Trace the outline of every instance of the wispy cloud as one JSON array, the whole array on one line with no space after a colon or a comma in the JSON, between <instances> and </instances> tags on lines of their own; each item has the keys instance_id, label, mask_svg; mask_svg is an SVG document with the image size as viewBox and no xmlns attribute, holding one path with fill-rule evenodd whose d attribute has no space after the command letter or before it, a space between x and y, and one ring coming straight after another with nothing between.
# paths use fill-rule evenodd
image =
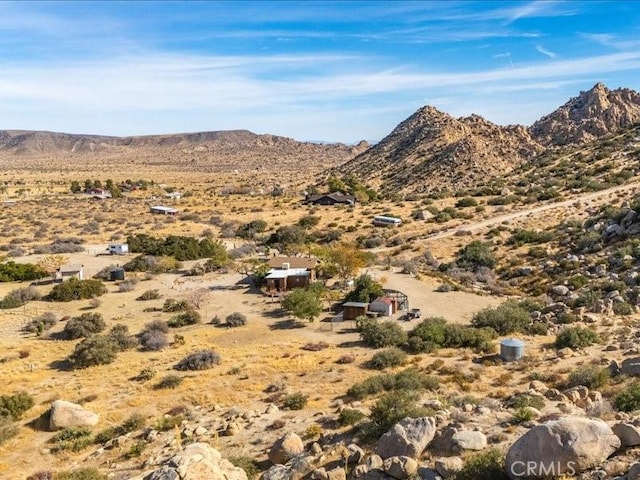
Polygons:
<instances>
[{"instance_id":1,"label":"wispy cloud","mask_svg":"<svg viewBox=\"0 0 640 480\"><path fill-rule=\"evenodd\" d=\"M597 43L603 46L623 51L640 48L640 41L635 37L631 39L627 38L621 38L618 35L610 33L580 33L581 36L586 39Z\"/></svg>"},{"instance_id":2,"label":"wispy cloud","mask_svg":"<svg viewBox=\"0 0 640 480\"><path fill-rule=\"evenodd\" d=\"M541 45L537 44L539 45L535 45L535 49L540 53L552 59L553 59L557 58L557 54L545 48Z\"/></svg>"}]
</instances>

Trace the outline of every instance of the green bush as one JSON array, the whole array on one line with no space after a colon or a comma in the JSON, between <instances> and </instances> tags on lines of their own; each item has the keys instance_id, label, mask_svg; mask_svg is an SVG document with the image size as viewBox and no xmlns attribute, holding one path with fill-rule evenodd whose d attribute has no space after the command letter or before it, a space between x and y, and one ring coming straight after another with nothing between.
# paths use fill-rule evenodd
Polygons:
<instances>
[{"instance_id":1,"label":"green bush","mask_svg":"<svg viewBox=\"0 0 640 480\"><path fill-rule=\"evenodd\" d=\"M375 348L381 348L395 346L399 346L405 343L408 338L407 334L396 322L386 321L380 323L375 319L364 318L357 322L357 327L360 333L361 339L369 346Z\"/></svg>"},{"instance_id":2,"label":"green bush","mask_svg":"<svg viewBox=\"0 0 640 480\"><path fill-rule=\"evenodd\" d=\"M11 290L0 302L0 308L5 309L16 308L24 305L28 302L34 300L39 300L41 296L37 289L32 286Z\"/></svg>"},{"instance_id":3,"label":"green bush","mask_svg":"<svg viewBox=\"0 0 640 480\"><path fill-rule=\"evenodd\" d=\"M39 266L27 263L17 263L13 261L8 261L4 263L0 263L0 282L27 281L35 281L48 276L48 273Z\"/></svg>"},{"instance_id":4,"label":"green bush","mask_svg":"<svg viewBox=\"0 0 640 480\"><path fill-rule=\"evenodd\" d=\"M407 355L401 350L395 347L392 347L376 353L368 363L369 367L375 369L382 370L389 367L393 367L403 365L406 361Z\"/></svg>"},{"instance_id":5,"label":"green bush","mask_svg":"<svg viewBox=\"0 0 640 480\"><path fill-rule=\"evenodd\" d=\"M47 296L47 300L65 302L75 300L90 299L107 293L107 289L101 281L92 279L84 280L80 280L73 278L56 285Z\"/></svg>"},{"instance_id":6,"label":"green bush","mask_svg":"<svg viewBox=\"0 0 640 480\"><path fill-rule=\"evenodd\" d=\"M189 309L174 316L168 320L167 325L172 328L177 328L185 326L193 325L197 324L201 322L201 315L193 309Z\"/></svg>"},{"instance_id":7,"label":"green bush","mask_svg":"<svg viewBox=\"0 0 640 480\"><path fill-rule=\"evenodd\" d=\"M235 313L230 314L225 318L226 324L227 326L232 327L236 327L246 325L246 321L247 321L246 317L244 314L237 312L233 312Z\"/></svg>"},{"instance_id":8,"label":"green bush","mask_svg":"<svg viewBox=\"0 0 640 480\"><path fill-rule=\"evenodd\" d=\"M228 261L228 255L225 246L223 242L206 237L200 240L193 237L176 236L171 235L163 239L152 237L146 234L139 234L126 237L131 253L140 253L155 256L165 256L172 257L179 261L194 260L205 258L214 258L223 263Z\"/></svg>"},{"instance_id":9,"label":"green bush","mask_svg":"<svg viewBox=\"0 0 640 480\"><path fill-rule=\"evenodd\" d=\"M177 375L173 374L169 374L162 378L160 382L153 387L156 389L174 389L178 387L182 382L183 378Z\"/></svg>"},{"instance_id":10,"label":"green bush","mask_svg":"<svg viewBox=\"0 0 640 480\"><path fill-rule=\"evenodd\" d=\"M175 368L178 370L203 370L211 368L220 363L220 355L211 350L202 350L188 355L177 364Z\"/></svg>"},{"instance_id":11,"label":"green bush","mask_svg":"<svg viewBox=\"0 0 640 480\"><path fill-rule=\"evenodd\" d=\"M347 391L348 396L357 400L361 400L372 395L387 391L414 390L436 390L440 387L437 377L420 372L414 368L410 368L394 374L383 374L372 376L361 382L357 383L350 387Z\"/></svg>"},{"instance_id":12,"label":"green bush","mask_svg":"<svg viewBox=\"0 0 640 480\"><path fill-rule=\"evenodd\" d=\"M500 335L507 335L516 332L523 333L527 331L532 322L530 314L527 310L518 305L518 303L512 300L508 301L496 307L488 307L478 312L473 316L471 324L477 328L489 327L494 329Z\"/></svg>"},{"instance_id":13,"label":"green bush","mask_svg":"<svg viewBox=\"0 0 640 480\"><path fill-rule=\"evenodd\" d=\"M481 267L494 268L496 264L496 259L491 250L491 245L480 241L473 241L457 252L456 263L462 268L475 271Z\"/></svg>"},{"instance_id":14,"label":"green bush","mask_svg":"<svg viewBox=\"0 0 640 480\"><path fill-rule=\"evenodd\" d=\"M388 392L376 401L371 410L370 418L372 423L370 432L369 433L374 436L380 436L390 429L394 424L406 417L419 417L429 415L430 411L418 405L418 395L415 391L402 390L400 391Z\"/></svg>"},{"instance_id":15,"label":"green bush","mask_svg":"<svg viewBox=\"0 0 640 480\"><path fill-rule=\"evenodd\" d=\"M337 420L339 425L344 426L355 425L363 421L367 417L362 411L354 409L346 409L341 410Z\"/></svg>"},{"instance_id":16,"label":"green bush","mask_svg":"<svg viewBox=\"0 0 640 480\"><path fill-rule=\"evenodd\" d=\"M594 330L577 326L575 327L566 328L556 335L555 346L558 349L566 348L577 349L584 348L600 341L598 334Z\"/></svg>"},{"instance_id":17,"label":"green bush","mask_svg":"<svg viewBox=\"0 0 640 480\"><path fill-rule=\"evenodd\" d=\"M478 206L478 202L474 199L470 197L463 197L458 200L455 204L456 209L457 208L464 208L474 206Z\"/></svg>"},{"instance_id":18,"label":"green bush","mask_svg":"<svg viewBox=\"0 0 640 480\"><path fill-rule=\"evenodd\" d=\"M120 351L125 351L133 348L139 344L135 337L129 334L128 326L121 324L115 324L109 331L107 335L111 339L118 349Z\"/></svg>"},{"instance_id":19,"label":"green bush","mask_svg":"<svg viewBox=\"0 0 640 480\"><path fill-rule=\"evenodd\" d=\"M507 244L520 246L524 244L537 244L546 243L552 240L554 235L553 232L545 231L535 231L533 230L517 229L507 241Z\"/></svg>"},{"instance_id":20,"label":"green bush","mask_svg":"<svg viewBox=\"0 0 640 480\"><path fill-rule=\"evenodd\" d=\"M75 347L74 352L69 356L69 361L73 369L83 369L93 366L109 364L115 360L118 352L118 348L110 337L100 335L93 335L83 340Z\"/></svg>"},{"instance_id":21,"label":"green bush","mask_svg":"<svg viewBox=\"0 0 640 480\"><path fill-rule=\"evenodd\" d=\"M412 353L429 353L434 351L439 348L470 348L484 352L491 352L494 348L493 340L495 339L496 335L494 330L486 328L477 328L453 324L448 324L444 318L440 317L430 317L425 319L419 324L414 329L410 334L409 340L407 346L408 351Z\"/></svg>"},{"instance_id":22,"label":"green bush","mask_svg":"<svg viewBox=\"0 0 640 480\"><path fill-rule=\"evenodd\" d=\"M23 414L34 406L34 401L32 396L28 393L23 391L12 395L4 395L0 396L0 417L7 417L13 420L18 420L22 418Z\"/></svg>"},{"instance_id":23,"label":"green bush","mask_svg":"<svg viewBox=\"0 0 640 480\"><path fill-rule=\"evenodd\" d=\"M139 255L124 265L123 266L124 271L132 272L168 273L180 269L182 266L181 262L170 256L160 256L158 257L150 255Z\"/></svg>"},{"instance_id":24,"label":"green bush","mask_svg":"<svg viewBox=\"0 0 640 480\"><path fill-rule=\"evenodd\" d=\"M605 385L610 380L610 370L607 368L603 368L593 365L588 365L579 367L570 373L568 380L569 387L585 386L591 389L598 389Z\"/></svg>"},{"instance_id":25,"label":"green bush","mask_svg":"<svg viewBox=\"0 0 640 480\"><path fill-rule=\"evenodd\" d=\"M77 339L90 336L90 335L102 332L106 328L106 324L101 314L97 313L84 313L78 317L74 317L67 322L63 330L64 337L70 340Z\"/></svg>"},{"instance_id":26,"label":"green bush","mask_svg":"<svg viewBox=\"0 0 640 480\"><path fill-rule=\"evenodd\" d=\"M53 437L51 438L50 442L56 444L53 450L56 452L63 451L68 451L79 452L92 444L91 431L88 427L69 427L59 432Z\"/></svg>"},{"instance_id":27,"label":"green bush","mask_svg":"<svg viewBox=\"0 0 640 480\"><path fill-rule=\"evenodd\" d=\"M162 312L178 312L186 310L190 308L188 301L184 299L177 300L172 298L167 298L162 307Z\"/></svg>"},{"instance_id":28,"label":"green bush","mask_svg":"<svg viewBox=\"0 0 640 480\"><path fill-rule=\"evenodd\" d=\"M256 460L248 456L241 456L237 457L232 457L228 459L234 466L242 468L245 472L248 480L252 480L256 478L259 474L260 470L259 466Z\"/></svg>"},{"instance_id":29,"label":"green bush","mask_svg":"<svg viewBox=\"0 0 640 480\"><path fill-rule=\"evenodd\" d=\"M53 480L107 480L107 476L101 473L96 468L90 467L81 468L64 472L59 472L54 475Z\"/></svg>"},{"instance_id":30,"label":"green bush","mask_svg":"<svg viewBox=\"0 0 640 480\"><path fill-rule=\"evenodd\" d=\"M307 396L299 392L294 393L286 396L282 399L282 408L289 410L299 410L303 409L306 405L308 400Z\"/></svg>"},{"instance_id":31,"label":"green bush","mask_svg":"<svg viewBox=\"0 0 640 480\"><path fill-rule=\"evenodd\" d=\"M619 411L628 412L632 412L640 409L640 382L635 382L627 387L625 390L617 394L614 400L614 408Z\"/></svg>"},{"instance_id":32,"label":"green bush","mask_svg":"<svg viewBox=\"0 0 640 480\"><path fill-rule=\"evenodd\" d=\"M517 409L513 416L512 423L517 424L528 422L534 419L535 415L532 410L525 407L520 407L522 408Z\"/></svg>"},{"instance_id":33,"label":"green bush","mask_svg":"<svg viewBox=\"0 0 640 480\"><path fill-rule=\"evenodd\" d=\"M108 428L98 433L94 438L94 443L99 444L103 444L117 437L140 429L145 426L146 422L145 418L139 414L133 414L120 425Z\"/></svg>"},{"instance_id":34,"label":"green bush","mask_svg":"<svg viewBox=\"0 0 640 480\"><path fill-rule=\"evenodd\" d=\"M14 437L18 434L18 426L10 417L2 416L0 414L0 446L4 443Z\"/></svg>"},{"instance_id":35,"label":"green bush","mask_svg":"<svg viewBox=\"0 0 640 480\"><path fill-rule=\"evenodd\" d=\"M503 453L498 449L495 448L475 455L466 460L464 467L453 475L452 480L508 480L509 478L506 472L505 461Z\"/></svg>"},{"instance_id":36,"label":"green bush","mask_svg":"<svg viewBox=\"0 0 640 480\"><path fill-rule=\"evenodd\" d=\"M536 395L532 395L527 393L520 393L511 398L509 404L512 408L521 409L528 407L532 407L536 409L540 410L545 407L545 402L544 398Z\"/></svg>"}]
</instances>

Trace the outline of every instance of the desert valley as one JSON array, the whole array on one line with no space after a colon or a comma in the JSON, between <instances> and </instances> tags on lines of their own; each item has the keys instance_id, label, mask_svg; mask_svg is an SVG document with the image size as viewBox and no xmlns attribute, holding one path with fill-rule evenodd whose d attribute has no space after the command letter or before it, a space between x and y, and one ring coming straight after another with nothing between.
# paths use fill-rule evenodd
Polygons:
<instances>
[{"instance_id":1,"label":"desert valley","mask_svg":"<svg viewBox=\"0 0 640 480\"><path fill-rule=\"evenodd\" d=\"M1 252L0 275L0 479L270 480L492 480L528 478L640 479L640 93L597 84L530 126L498 126L477 115L457 119L430 106L421 107L377 144L320 144L242 131L119 137L14 130L0 131Z\"/></svg>"}]
</instances>

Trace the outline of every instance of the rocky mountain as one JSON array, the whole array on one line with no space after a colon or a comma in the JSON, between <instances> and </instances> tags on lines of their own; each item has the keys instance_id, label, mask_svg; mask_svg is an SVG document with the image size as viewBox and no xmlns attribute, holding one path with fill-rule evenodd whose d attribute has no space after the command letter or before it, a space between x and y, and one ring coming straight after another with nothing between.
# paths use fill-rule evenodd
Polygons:
<instances>
[{"instance_id":1,"label":"rocky mountain","mask_svg":"<svg viewBox=\"0 0 640 480\"><path fill-rule=\"evenodd\" d=\"M446 188L456 188L472 186L486 178L500 175L521 164L541 151L543 147L533 140L525 127L519 126L500 127L476 115L457 119L428 105L422 108L398 126L379 143L338 169L341 174L351 173L373 184L383 192L412 191L418 192Z\"/></svg>"},{"instance_id":2,"label":"rocky mountain","mask_svg":"<svg viewBox=\"0 0 640 480\"><path fill-rule=\"evenodd\" d=\"M339 174L353 174L385 193L403 193L465 188L479 185L491 178L501 176L534 159L548 147L576 144L581 145L640 123L640 93L627 89L609 90L599 82L589 91L583 92L552 113L535 122L531 127L496 125L476 115L457 119L430 106L423 107L399 125L379 143L334 171Z\"/></svg>"},{"instance_id":3,"label":"rocky mountain","mask_svg":"<svg viewBox=\"0 0 640 480\"><path fill-rule=\"evenodd\" d=\"M555 145L580 144L591 141L603 136L640 123L640 93L624 88L609 90L603 83L598 83L591 89L578 95L550 114L535 122L530 129L531 134L537 141L546 146Z\"/></svg>"}]
</instances>

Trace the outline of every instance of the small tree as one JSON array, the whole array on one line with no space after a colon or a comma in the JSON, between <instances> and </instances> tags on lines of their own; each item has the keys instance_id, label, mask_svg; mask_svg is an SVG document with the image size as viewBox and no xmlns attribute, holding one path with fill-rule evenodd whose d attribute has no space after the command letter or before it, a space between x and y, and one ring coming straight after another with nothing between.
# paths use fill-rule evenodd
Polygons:
<instances>
[{"instance_id":1,"label":"small tree","mask_svg":"<svg viewBox=\"0 0 640 480\"><path fill-rule=\"evenodd\" d=\"M68 262L68 257L62 255L56 254L44 255L38 262L37 265L51 276L54 281L56 274L60 267Z\"/></svg>"},{"instance_id":2,"label":"small tree","mask_svg":"<svg viewBox=\"0 0 640 480\"><path fill-rule=\"evenodd\" d=\"M283 300L282 305L289 313L298 318L307 320L312 322L319 316L322 311L322 304L318 295L313 291L306 289L295 289Z\"/></svg>"},{"instance_id":3,"label":"small tree","mask_svg":"<svg viewBox=\"0 0 640 480\"><path fill-rule=\"evenodd\" d=\"M118 348L110 337L102 335L94 335L87 338L78 344L69 358L69 361L73 369L82 369L98 365L110 364L116 359Z\"/></svg>"},{"instance_id":4,"label":"small tree","mask_svg":"<svg viewBox=\"0 0 640 480\"><path fill-rule=\"evenodd\" d=\"M84 313L78 317L74 317L66 323L63 332L66 338L70 340L86 337L102 331L106 328L106 324L101 314L97 313Z\"/></svg>"}]
</instances>

